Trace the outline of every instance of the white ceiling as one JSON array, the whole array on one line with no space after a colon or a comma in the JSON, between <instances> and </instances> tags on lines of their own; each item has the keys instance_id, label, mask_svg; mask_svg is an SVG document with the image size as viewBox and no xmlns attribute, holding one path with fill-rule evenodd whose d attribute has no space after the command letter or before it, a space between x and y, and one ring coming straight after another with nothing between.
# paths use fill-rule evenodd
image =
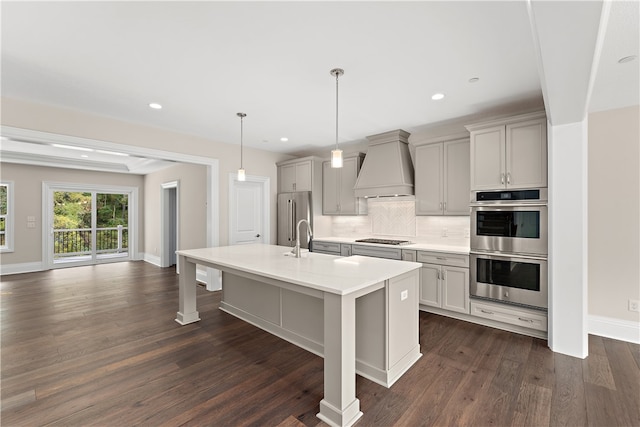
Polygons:
<instances>
[{"instance_id":1,"label":"white ceiling","mask_svg":"<svg viewBox=\"0 0 640 427\"><path fill-rule=\"evenodd\" d=\"M346 71L340 79L340 143L362 140L369 135L400 128L413 132L425 126L458 118L541 105L543 90L539 73L539 59L525 2L447 1L397 2L2 2L2 96L68 108L239 145L240 124L236 112L245 112L244 144L271 151L291 153L329 146L335 142L335 80L328 72L338 66ZM589 108L592 112L639 104L638 60L618 65L619 58L638 54L638 1L613 2ZM580 15L572 14L565 31L579 31ZM437 91L447 95L439 102L430 99ZM150 101L164 105L160 111L148 108ZM547 32L543 41L564 35ZM562 56L553 61L562 68Z\"/></svg>"}]
</instances>

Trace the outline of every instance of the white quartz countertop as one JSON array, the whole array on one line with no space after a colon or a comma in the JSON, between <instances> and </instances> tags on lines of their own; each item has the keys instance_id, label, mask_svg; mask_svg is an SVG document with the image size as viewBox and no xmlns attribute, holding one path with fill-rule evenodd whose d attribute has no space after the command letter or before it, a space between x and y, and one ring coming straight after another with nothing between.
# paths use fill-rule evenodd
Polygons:
<instances>
[{"instance_id":1,"label":"white quartz countertop","mask_svg":"<svg viewBox=\"0 0 640 427\"><path fill-rule=\"evenodd\" d=\"M291 251L290 247L260 244L252 244L184 250L179 250L176 254L184 256L196 262L201 261L250 273L307 287L321 291L341 295L347 295L361 290L380 282L420 268L420 263L384 259L361 256L342 257L315 253L304 252L303 257L299 258L283 255Z\"/></svg>"},{"instance_id":2,"label":"white quartz countertop","mask_svg":"<svg viewBox=\"0 0 640 427\"><path fill-rule=\"evenodd\" d=\"M403 245L395 245L377 244L357 242L355 238L333 237L314 238L312 240L322 242L332 242L348 244L353 244L390 248L395 248L426 251L441 252L457 254L463 254L468 255L470 250L469 246L449 245L425 243L414 243ZM399 240L412 240L409 238L396 238Z\"/></svg>"}]
</instances>

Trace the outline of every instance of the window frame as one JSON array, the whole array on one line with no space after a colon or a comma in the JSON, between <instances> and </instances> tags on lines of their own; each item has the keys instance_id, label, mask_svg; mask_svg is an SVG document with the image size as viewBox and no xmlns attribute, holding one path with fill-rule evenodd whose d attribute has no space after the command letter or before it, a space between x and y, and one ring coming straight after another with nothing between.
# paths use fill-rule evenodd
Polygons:
<instances>
[{"instance_id":1,"label":"window frame","mask_svg":"<svg viewBox=\"0 0 640 427\"><path fill-rule=\"evenodd\" d=\"M14 189L14 182L10 181L0 180L0 186L7 186L7 211L5 217L5 244L0 246L0 253L14 252Z\"/></svg>"}]
</instances>

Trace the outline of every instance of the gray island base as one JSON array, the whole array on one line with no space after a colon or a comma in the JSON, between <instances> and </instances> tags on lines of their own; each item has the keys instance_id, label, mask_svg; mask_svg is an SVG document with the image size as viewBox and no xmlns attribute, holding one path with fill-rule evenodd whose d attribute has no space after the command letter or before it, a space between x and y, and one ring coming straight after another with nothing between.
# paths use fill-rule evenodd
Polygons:
<instances>
[{"instance_id":1,"label":"gray island base","mask_svg":"<svg viewBox=\"0 0 640 427\"><path fill-rule=\"evenodd\" d=\"M180 275L179 282L179 308L176 321L183 325L200 320L196 307L196 264L214 268L222 271L222 295L220 309L324 358L324 396L319 405L318 418L332 426L351 426L363 415L356 394L356 373L388 388L421 357L418 326L418 307L419 263L355 256L343 258L324 254L306 253L300 258L285 256L290 247L254 244L178 251Z\"/></svg>"}]
</instances>

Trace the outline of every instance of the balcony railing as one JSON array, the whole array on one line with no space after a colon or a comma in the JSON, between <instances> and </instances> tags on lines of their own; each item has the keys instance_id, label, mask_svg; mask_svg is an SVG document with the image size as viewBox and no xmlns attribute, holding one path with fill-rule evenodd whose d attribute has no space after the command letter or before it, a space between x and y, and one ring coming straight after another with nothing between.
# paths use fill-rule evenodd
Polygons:
<instances>
[{"instance_id":1,"label":"balcony railing","mask_svg":"<svg viewBox=\"0 0 640 427\"><path fill-rule=\"evenodd\" d=\"M88 255L92 254L92 229L54 229L54 258ZM117 227L99 228L96 229L96 254L111 254L126 253L128 249L128 227L118 226Z\"/></svg>"}]
</instances>

